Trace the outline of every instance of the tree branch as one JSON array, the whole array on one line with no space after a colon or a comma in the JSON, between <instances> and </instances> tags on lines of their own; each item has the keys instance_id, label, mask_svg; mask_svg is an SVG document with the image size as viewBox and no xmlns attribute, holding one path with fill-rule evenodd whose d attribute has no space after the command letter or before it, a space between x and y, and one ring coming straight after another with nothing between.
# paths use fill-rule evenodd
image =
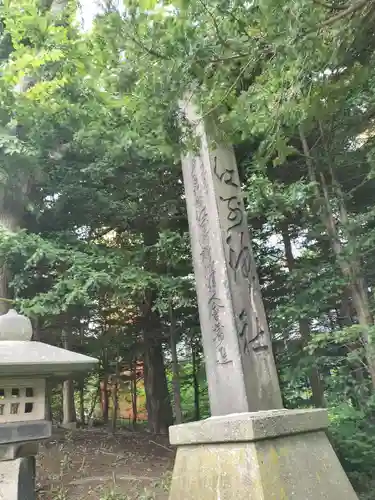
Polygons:
<instances>
[{"instance_id":1,"label":"tree branch","mask_svg":"<svg viewBox=\"0 0 375 500\"><path fill-rule=\"evenodd\" d=\"M349 16L359 10L362 9L372 1L370 0L358 0L358 1L349 6L344 10L332 16L326 20L321 24L321 28L332 24L348 16Z\"/></svg>"},{"instance_id":2,"label":"tree branch","mask_svg":"<svg viewBox=\"0 0 375 500\"><path fill-rule=\"evenodd\" d=\"M138 39L134 36L129 33L127 33L127 34L132 41L147 53L159 59L166 60L170 60L170 58L160 53L159 52L147 47Z\"/></svg>"},{"instance_id":3,"label":"tree branch","mask_svg":"<svg viewBox=\"0 0 375 500\"><path fill-rule=\"evenodd\" d=\"M207 116L217 109L221 104L223 104L226 99L230 94L237 84L246 70L249 66L253 59L249 59L245 65L244 65L239 74L232 85L230 87L225 93L222 99L213 107L202 116L202 120Z\"/></svg>"},{"instance_id":4,"label":"tree branch","mask_svg":"<svg viewBox=\"0 0 375 500\"><path fill-rule=\"evenodd\" d=\"M220 30L215 17L204 2L203 0L198 0L200 4L201 4L203 8L212 20L216 34L217 34L218 39L222 45L223 46L229 48L231 48L227 41L223 39L221 35Z\"/></svg>"},{"instance_id":5,"label":"tree branch","mask_svg":"<svg viewBox=\"0 0 375 500\"><path fill-rule=\"evenodd\" d=\"M150 55L159 59L164 60L171 60L171 58L155 50L144 45L143 42L130 33L127 33L127 36L137 45L144 51ZM196 62L201 63L208 64L206 63L212 64L221 62L225 62L229 61L243 58L247 58L249 54L243 53L239 54L234 54L231 56L223 57L219 57L212 59L206 60L202 58L196 60Z\"/></svg>"},{"instance_id":6,"label":"tree branch","mask_svg":"<svg viewBox=\"0 0 375 500\"><path fill-rule=\"evenodd\" d=\"M221 14L225 16L225 15L229 14L229 15L238 25L242 34L243 34L250 40L248 41L252 41L252 37L247 33L246 28L246 24L242 21L236 17L232 10L227 11L223 9L218 5L217 7Z\"/></svg>"},{"instance_id":7,"label":"tree branch","mask_svg":"<svg viewBox=\"0 0 375 500\"><path fill-rule=\"evenodd\" d=\"M347 4L343 5L337 5L325 2L324 0L313 0L314 3L319 5L323 7L332 11L336 10L343 11L348 9L348 5Z\"/></svg>"}]
</instances>

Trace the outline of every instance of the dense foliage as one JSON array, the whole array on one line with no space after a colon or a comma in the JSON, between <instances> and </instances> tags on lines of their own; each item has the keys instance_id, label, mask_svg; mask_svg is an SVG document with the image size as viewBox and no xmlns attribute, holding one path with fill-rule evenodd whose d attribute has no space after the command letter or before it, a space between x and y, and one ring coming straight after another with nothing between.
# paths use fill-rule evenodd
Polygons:
<instances>
[{"instance_id":1,"label":"dense foliage","mask_svg":"<svg viewBox=\"0 0 375 500\"><path fill-rule=\"evenodd\" d=\"M101 358L100 378L106 381L139 358L144 360L147 406L151 430L165 432L173 419L205 417L201 396L205 383L179 158L181 153L178 102L185 90L192 90L205 115L215 116L225 140L234 144L246 195L249 220L286 407L327 406L331 414L332 440L357 489L366 489L374 466L373 425L375 377L374 326L375 213L372 193L375 187L375 69L374 0L330 3L318 0L255 1L225 0L126 1L123 10L107 1L89 32L82 31L76 19L76 4L72 1L4 0L1 7L0 150L1 295L33 318L37 338L61 344L61 331L67 344ZM183 365L178 373L176 343Z\"/></svg>"}]
</instances>

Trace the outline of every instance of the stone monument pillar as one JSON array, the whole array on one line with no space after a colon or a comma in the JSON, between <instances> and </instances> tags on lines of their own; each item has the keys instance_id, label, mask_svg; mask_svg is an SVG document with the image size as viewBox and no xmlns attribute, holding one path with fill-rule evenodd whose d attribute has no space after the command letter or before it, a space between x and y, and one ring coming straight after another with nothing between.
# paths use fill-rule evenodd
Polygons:
<instances>
[{"instance_id":1,"label":"stone monument pillar","mask_svg":"<svg viewBox=\"0 0 375 500\"><path fill-rule=\"evenodd\" d=\"M189 153L183 160L183 172L199 309L212 415L224 415L230 413L282 408L282 402L269 333L253 256L236 162L231 148L218 145L214 148L209 147L210 138L206 135L204 123L199 118L194 107L189 104L184 107L186 118L195 125L196 133L201 143L199 154Z\"/></svg>"},{"instance_id":2,"label":"stone monument pillar","mask_svg":"<svg viewBox=\"0 0 375 500\"><path fill-rule=\"evenodd\" d=\"M197 293L212 417L203 421L170 427L170 442L178 446L169 500L294 500L337 499L356 500L356 495L339 462L324 432L329 425L326 410L284 410L272 350L270 337L254 261L236 162L232 148L219 142L213 129L208 135L206 125L188 96L182 104L186 119L191 124L199 143L198 150L183 157L182 162Z\"/></svg>"}]
</instances>

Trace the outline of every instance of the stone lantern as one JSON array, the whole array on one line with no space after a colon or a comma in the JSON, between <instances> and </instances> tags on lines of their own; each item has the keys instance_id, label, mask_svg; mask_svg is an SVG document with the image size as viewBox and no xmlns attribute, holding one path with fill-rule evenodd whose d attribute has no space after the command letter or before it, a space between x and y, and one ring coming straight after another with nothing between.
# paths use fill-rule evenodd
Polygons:
<instances>
[{"instance_id":1,"label":"stone lantern","mask_svg":"<svg viewBox=\"0 0 375 500\"><path fill-rule=\"evenodd\" d=\"M86 372L95 367L98 361L93 358L39 342L31 342L32 332L31 320L11 309L7 314L0 316L0 500L35 500L35 460L39 442L51 436L52 430L52 423L46 420L46 380L53 377L63 379L82 372Z\"/></svg>"}]
</instances>

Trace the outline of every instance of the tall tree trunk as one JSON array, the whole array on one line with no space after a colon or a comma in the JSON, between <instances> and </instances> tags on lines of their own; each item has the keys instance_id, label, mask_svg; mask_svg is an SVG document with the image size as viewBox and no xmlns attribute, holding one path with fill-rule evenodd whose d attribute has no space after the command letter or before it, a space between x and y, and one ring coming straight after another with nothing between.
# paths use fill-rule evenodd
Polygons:
<instances>
[{"instance_id":1,"label":"tall tree trunk","mask_svg":"<svg viewBox=\"0 0 375 500\"><path fill-rule=\"evenodd\" d=\"M85 412L84 397L85 381L83 376L79 382L79 400L80 410L79 408L80 416L80 421L81 427L85 427Z\"/></svg>"},{"instance_id":2,"label":"tall tree trunk","mask_svg":"<svg viewBox=\"0 0 375 500\"><path fill-rule=\"evenodd\" d=\"M178 359L177 350L176 333L176 323L175 318L172 307L172 302L169 306L170 332L170 340L172 360L172 375L173 397L174 401L175 421L176 424L181 424L182 422L181 393L180 384L180 377Z\"/></svg>"},{"instance_id":3,"label":"tall tree trunk","mask_svg":"<svg viewBox=\"0 0 375 500\"><path fill-rule=\"evenodd\" d=\"M135 359L132 361L131 378L131 387L132 409L132 422L133 428L135 428L137 423L137 358L133 358Z\"/></svg>"},{"instance_id":4,"label":"tall tree trunk","mask_svg":"<svg viewBox=\"0 0 375 500\"><path fill-rule=\"evenodd\" d=\"M100 384L101 402L102 417L104 425L108 425L109 415L109 406L108 385L108 375L106 372L103 377L103 379Z\"/></svg>"},{"instance_id":5,"label":"tall tree trunk","mask_svg":"<svg viewBox=\"0 0 375 500\"><path fill-rule=\"evenodd\" d=\"M146 405L148 416L148 423L150 431L154 433L168 434L168 427L173 424L173 416L166 376L161 338L160 337L161 323L160 318L153 309L156 294L154 289L151 286L145 293L143 302L140 306L143 315L142 322L144 341L144 380L146 396ZM154 272L158 270L157 261L155 251L155 245L158 240L158 232L157 227L146 222L143 233L144 243L147 250L147 258L144 264L147 270Z\"/></svg>"},{"instance_id":6,"label":"tall tree trunk","mask_svg":"<svg viewBox=\"0 0 375 500\"><path fill-rule=\"evenodd\" d=\"M15 173L11 172L12 179L9 185L0 187L0 228L6 231L15 232L19 229L29 193L31 188L32 180L30 173L23 172L20 170ZM4 299L10 299L9 287L9 283L11 279L10 272L4 262L0 262L0 314L6 314L10 307L10 302ZM55 17L60 15L68 4L68 0L53 0L50 5L50 11ZM19 83L19 92L25 92L37 82L34 76L25 75Z\"/></svg>"},{"instance_id":7,"label":"tall tree trunk","mask_svg":"<svg viewBox=\"0 0 375 500\"><path fill-rule=\"evenodd\" d=\"M118 379L117 374L116 376L112 378L111 385L112 407L111 429L112 433L115 433L117 428L118 410Z\"/></svg>"},{"instance_id":8,"label":"tall tree trunk","mask_svg":"<svg viewBox=\"0 0 375 500\"><path fill-rule=\"evenodd\" d=\"M119 409L119 388L120 372L119 353L117 353L116 360L116 364L115 375L111 379L111 385L112 407L112 416L111 429L113 434L116 432Z\"/></svg>"},{"instance_id":9,"label":"tall tree trunk","mask_svg":"<svg viewBox=\"0 0 375 500\"><path fill-rule=\"evenodd\" d=\"M92 424L93 418L94 413L97 406L97 402L99 401L100 402L101 391L100 388L100 382L99 382L96 390L95 395L91 402L91 407L88 413L87 418L87 422L90 426Z\"/></svg>"},{"instance_id":10,"label":"tall tree trunk","mask_svg":"<svg viewBox=\"0 0 375 500\"><path fill-rule=\"evenodd\" d=\"M337 223L335 219L329 197L328 189L324 175L321 172L319 180L318 178L313 158L311 154L307 140L302 127L300 127L300 138L310 179L314 183L315 187L316 200L322 221L326 229L336 261L340 268L343 275L347 280L354 307L356 311L359 324L363 327L361 335L365 353L368 371L371 378L373 390L375 389L375 352L371 336L369 334L369 327L374 324L373 318L370 311L368 293L364 279L362 275L360 262L358 257L354 255L345 255L344 248L337 227ZM340 217L340 227L345 233L346 240L354 242L349 230L348 216L341 190L334 177L332 169L331 170L332 182L339 205Z\"/></svg>"},{"instance_id":11,"label":"tall tree trunk","mask_svg":"<svg viewBox=\"0 0 375 500\"><path fill-rule=\"evenodd\" d=\"M324 385L321 376L317 367L313 365L309 367L309 371L308 376L312 394L311 400L314 406L318 407L325 407L326 403L324 393ZM299 327L304 346L307 345L311 337L311 333L309 321L307 318L299 319Z\"/></svg>"},{"instance_id":12,"label":"tall tree trunk","mask_svg":"<svg viewBox=\"0 0 375 500\"><path fill-rule=\"evenodd\" d=\"M72 379L68 379L63 382L63 420L62 425L71 428L75 427L76 421L76 416L74 398L74 384Z\"/></svg>"},{"instance_id":13,"label":"tall tree trunk","mask_svg":"<svg viewBox=\"0 0 375 500\"><path fill-rule=\"evenodd\" d=\"M85 377L81 376L79 380L79 405L80 421L81 427L85 427L85 406L84 401L85 381ZM83 349L84 343L84 325L82 321L80 321L80 339L81 349Z\"/></svg>"},{"instance_id":14,"label":"tall tree trunk","mask_svg":"<svg viewBox=\"0 0 375 500\"><path fill-rule=\"evenodd\" d=\"M354 317L353 310L350 303L350 291L347 289L345 289L341 299L340 306L338 312L337 311L338 317L338 323L340 328L349 327L354 324L353 317Z\"/></svg>"},{"instance_id":15,"label":"tall tree trunk","mask_svg":"<svg viewBox=\"0 0 375 500\"><path fill-rule=\"evenodd\" d=\"M50 381L46 380L45 404L45 419L51 422L53 417L52 412L52 385Z\"/></svg>"},{"instance_id":16,"label":"tall tree trunk","mask_svg":"<svg viewBox=\"0 0 375 500\"><path fill-rule=\"evenodd\" d=\"M312 403L318 407L324 407L326 406L323 383L317 367L314 365L309 368L308 377L312 393ZM290 273L295 269L295 258L294 258L288 224L285 223L282 228L282 235L287 265ZM302 318L299 319L299 329L302 340L302 347L305 347L309 343L311 336L310 324L308 318Z\"/></svg>"},{"instance_id":17,"label":"tall tree trunk","mask_svg":"<svg viewBox=\"0 0 375 500\"><path fill-rule=\"evenodd\" d=\"M200 391L198 375L199 369L199 360L196 353L196 348L193 341L191 343L192 355L192 376L193 380L194 398L194 417L195 421L199 421L201 417L200 414Z\"/></svg>"},{"instance_id":18,"label":"tall tree trunk","mask_svg":"<svg viewBox=\"0 0 375 500\"><path fill-rule=\"evenodd\" d=\"M32 322L33 330L32 340L38 342L42 341L41 340L41 321L39 317L35 317Z\"/></svg>"},{"instance_id":19,"label":"tall tree trunk","mask_svg":"<svg viewBox=\"0 0 375 500\"><path fill-rule=\"evenodd\" d=\"M351 375L353 378L357 389L356 394L351 397L354 407L360 408L368 399L368 387L365 374L364 365L361 360L357 361L356 362L352 356L351 364L352 368L351 371ZM339 312L339 324L341 328L349 327L353 325L353 319L352 308L350 302L350 290L345 290L342 297ZM347 342L346 346L348 354L358 351L360 348L359 342L351 343Z\"/></svg>"},{"instance_id":20,"label":"tall tree trunk","mask_svg":"<svg viewBox=\"0 0 375 500\"><path fill-rule=\"evenodd\" d=\"M0 228L4 230L14 232L19 229L25 207L27 202L27 198L30 191L33 180L30 173L19 171L15 175L11 174L16 180L11 182L10 186L2 186L0 189ZM0 298L5 299L10 299L9 292L9 282L11 278L10 273L5 264L0 262ZM68 4L68 0L53 0L50 5L50 12L56 17L60 15ZM33 75L25 75L19 83L19 92L25 92L35 84L37 80ZM0 314L4 314L10 309L10 303L4 300L0 300Z\"/></svg>"},{"instance_id":21,"label":"tall tree trunk","mask_svg":"<svg viewBox=\"0 0 375 500\"><path fill-rule=\"evenodd\" d=\"M102 418L104 425L107 425L109 421L109 399L108 376L109 371L108 358L108 351L105 347L102 352L103 375L103 379L100 383L100 398L102 414ZM103 335L104 329L102 333Z\"/></svg>"},{"instance_id":22,"label":"tall tree trunk","mask_svg":"<svg viewBox=\"0 0 375 500\"><path fill-rule=\"evenodd\" d=\"M173 417L165 370L162 346L159 340L154 338L153 332L145 332L144 372L144 380L146 396L146 404L148 416L148 423L150 431L156 434L168 434L168 427L173 424Z\"/></svg>"},{"instance_id":23,"label":"tall tree trunk","mask_svg":"<svg viewBox=\"0 0 375 500\"><path fill-rule=\"evenodd\" d=\"M10 294L9 286L10 276L9 270L3 261L0 265L0 314L6 314L10 308L11 303L9 299L11 299ZM16 232L19 226L19 222L18 218L16 214L9 213L9 211L4 208L5 199L4 201L4 195L0 197L2 198L3 205L0 209L0 229L9 232Z\"/></svg>"},{"instance_id":24,"label":"tall tree trunk","mask_svg":"<svg viewBox=\"0 0 375 500\"><path fill-rule=\"evenodd\" d=\"M68 379L63 382L63 420L62 425L68 427L66 428L71 428L75 427L76 421L76 416L74 396L74 384L72 379ZM63 344L65 349L69 349L70 345L70 340L68 332L64 331L63 334Z\"/></svg>"}]
</instances>

